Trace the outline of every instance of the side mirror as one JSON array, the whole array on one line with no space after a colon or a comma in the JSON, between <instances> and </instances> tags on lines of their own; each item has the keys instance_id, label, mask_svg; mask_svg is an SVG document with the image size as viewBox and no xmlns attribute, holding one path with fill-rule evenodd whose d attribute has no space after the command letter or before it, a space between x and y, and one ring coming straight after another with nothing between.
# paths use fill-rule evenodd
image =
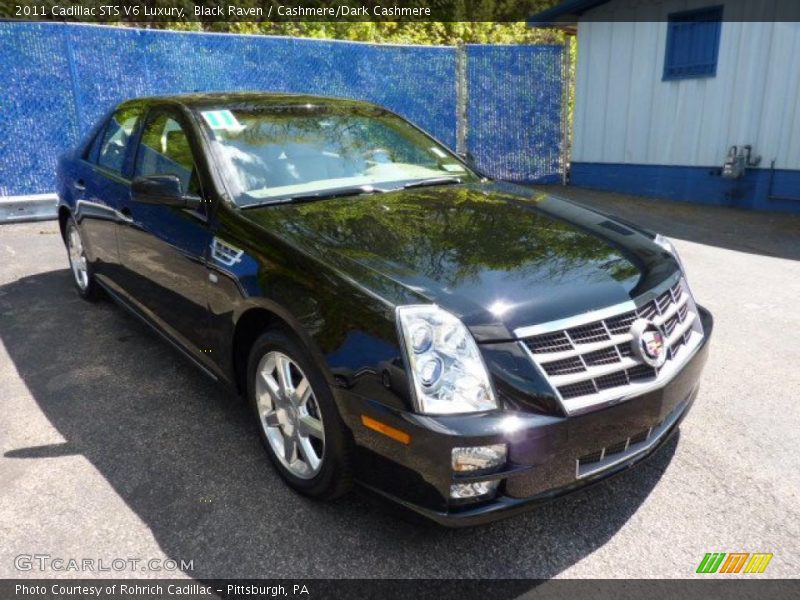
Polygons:
<instances>
[{"instance_id":1,"label":"side mirror","mask_svg":"<svg viewBox=\"0 0 800 600\"><path fill-rule=\"evenodd\" d=\"M476 168L475 159L473 154L468 151L463 152L459 152L458 155L471 169L475 170Z\"/></svg>"},{"instance_id":2,"label":"side mirror","mask_svg":"<svg viewBox=\"0 0 800 600\"><path fill-rule=\"evenodd\" d=\"M134 201L147 204L157 204L182 208L195 209L199 208L202 200L198 197L184 195L179 178L174 175L158 175L160 176L138 177L133 180L131 187L131 196Z\"/></svg>"},{"instance_id":3,"label":"side mirror","mask_svg":"<svg viewBox=\"0 0 800 600\"><path fill-rule=\"evenodd\" d=\"M458 153L458 156L462 158L463 160L473 162L474 160L474 156L472 152L468 151L463 151Z\"/></svg>"},{"instance_id":4,"label":"side mirror","mask_svg":"<svg viewBox=\"0 0 800 600\"><path fill-rule=\"evenodd\" d=\"M482 177L486 177L485 173L480 169L476 163L474 155L468 151L456 153L459 157L471 170L477 174Z\"/></svg>"}]
</instances>

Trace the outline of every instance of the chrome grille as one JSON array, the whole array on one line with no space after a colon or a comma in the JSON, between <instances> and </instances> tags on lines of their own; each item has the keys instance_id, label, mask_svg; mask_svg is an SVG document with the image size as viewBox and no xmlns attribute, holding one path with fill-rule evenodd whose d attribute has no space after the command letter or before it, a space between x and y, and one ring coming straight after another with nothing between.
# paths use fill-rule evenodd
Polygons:
<instances>
[{"instance_id":1,"label":"chrome grille","mask_svg":"<svg viewBox=\"0 0 800 600\"><path fill-rule=\"evenodd\" d=\"M535 340L531 340L528 347L534 352L539 353L558 352L572 349L572 343L566 336L564 332L560 332L552 334L537 335Z\"/></svg>"},{"instance_id":2,"label":"chrome grille","mask_svg":"<svg viewBox=\"0 0 800 600\"><path fill-rule=\"evenodd\" d=\"M610 339L610 336L603 322L597 322L588 325L570 329L566 331L567 338L574 344L586 344Z\"/></svg>"},{"instance_id":3,"label":"chrome grille","mask_svg":"<svg viewBox=\"0 0 800 600\"><path fill-rule=\"evenodd\" d=\"M657 309L658 313L661 314L668 308L673 301L672 299L671 290L664 293L656 299Z\"/></svg>"},{"instance_id":4,"label":"chrome grille","mask_svg":"<svg viewBox=\"0 0 800 600\"><path fill-rule=\"evenodd\" d=\"M580 358L587 367L614 363L620 361L620 356L616 347L609 347L582 355Z\"/></svg>"},{"instance_id":5,"label":"chrome grille","mask_svg":"<svg viewBox=\"0 0 800 600\"><path fill-rule=\"evenodd\" d=\"M585 370L584 364L579 356L569 358L550 362L542 364L542 366L548 375L557 375L580 372Z\"/></svg>"},{"instance_id":6,"label":"chrome grille","mask_svg":"<svg viewBox=\"0 0 800 600\"><path fill-rule=\"evenodd\" d=\"M610 333L616 335L627 333L633 323L637 317L636 311L631 311L619 316L610 318L606 320L606 325Z\"/></svg>"},{"instance_id":7,"label":"chrome grille","mask_svg":"<svg viewBox=\"0 0 800 600\"><path fill-rule=\"evenodd\" d=\"M629 357L633 355L632 349L629 343L627 344L621 344L616 347L621 356L625 357Z\"/></svg>"},{"instance_id":8,"label":"chrome grille","mask_svg":"<svg viewBox=\"0 0 800 600\"><path fill-rule=\"evenodd\" d=\"M563 398L569 398L580 397L594 393L596 389L593 381L585 381L574 384L570 384L560 387L560 392Z\"/></svg>"},{"instance_id":9,"label":"chrome grille","mask_svg":"<svg viewBox=\"0 0 800 600\"><path fill-rule=\"evenodd\" d=\"M667 378L690 353L684 348L698 345L703 335L696 307L683 279L673 283L642 304L630 303L620 306L619 310L611 309L549 324L520 329L515 332L556 391L568 413L582 412L594 406L631 393L640 392L640 388ZM639 318L648 319L660 328L666 339L668 355L667 363L659 369L646 365L635 356L631 347L630 326ZM534 335L524 335L534 329Z\"/></svg>"},{"instance_id":10,"label":"chrome grille","mask_svg":"<svg viewBox=\"0 0 800 600\"><path fill-rule=\"evenodd\" d=\"M594 379L594 385L599 390L603 390L625 385L629 384L630 381L627 370L623 371L620 371Z\"/></svg>"},{"instance_id":11,"label":"chrome grille","mask_svg":"<svg viewBox=\"0 0 800 600\"><path fill-rule=\"evenodd\" d=\"M650 302L641 309L634 314L638 315L640 317L652 320L658 316L658 311L657 306L655 302Z\"/></svg>"}]
</instances>

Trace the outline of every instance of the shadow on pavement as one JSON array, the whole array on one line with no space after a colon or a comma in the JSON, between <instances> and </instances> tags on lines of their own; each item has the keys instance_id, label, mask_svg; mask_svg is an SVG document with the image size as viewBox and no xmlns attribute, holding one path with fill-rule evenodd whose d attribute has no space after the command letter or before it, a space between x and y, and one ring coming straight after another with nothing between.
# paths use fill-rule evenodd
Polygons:
<instances>
[{"instance_id":1,"label":"shadow on pavement","mask_svg":"<svg viewBox=\"0 0 800 600\"><path fill-rule=\"evenodd\" d=\"M77 299L67 269L27 277L0 287L0 336L22 379L45 415L67 443L13 449L4 456L20 460L79 454L85 456L151 531L165 553L173 559L194 560L193 577L337 577L550 578L602 546L628 521L662 476L677 446L677 436L645 464L608 482L547 504L521 516L475 529L453 530L410 524L357 491L332 504L320 504L295 495L279 480L262 449L248 409L231 394L207 379L142 324L108 301L92 305Z\"/></svg>"},{"instance_id":2,"label":"shadow on pavement","mask_svg":"<svg viewBox=\"0 0 800 600\"><path fill-rule=\"evenodd\" d=\"M777 213L766 213L726 207L707 206L691 203L626 195L569 186L531 186L536 190L562 197L610 215L619 217L669 237L737 251L796 260L800 260L800 216Z\"/></svg>"}]
</instances>

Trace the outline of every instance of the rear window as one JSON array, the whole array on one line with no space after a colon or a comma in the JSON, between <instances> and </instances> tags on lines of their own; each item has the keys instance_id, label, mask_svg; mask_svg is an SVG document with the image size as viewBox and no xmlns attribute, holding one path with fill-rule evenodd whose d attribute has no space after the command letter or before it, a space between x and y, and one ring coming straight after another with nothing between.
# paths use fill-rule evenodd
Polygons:
<instances>
[{"instance_id":1,"label":"rear window","mask_svg":"<svg viewBox=\"0 0 800 600\"><path fill-rule=\"evenodd\" d=\"M100 144L97 153L97 164L111 171L118 173L122 171L131 136L141 116L141 107L131 107L117 110L109 121L100 139Z\"/></svg>"},{"instance_id":2,"label":"rear window","mask_svg":"<svg viewBox=\"0 0 800 600\"><path fill-rule=\"evenodd\" d=\"M100 128L93 137L91 142L83 153L82 158L90 162L95 163L101 142L104 135L104 127L100 127Z\"/></svg>"}]
</instances>

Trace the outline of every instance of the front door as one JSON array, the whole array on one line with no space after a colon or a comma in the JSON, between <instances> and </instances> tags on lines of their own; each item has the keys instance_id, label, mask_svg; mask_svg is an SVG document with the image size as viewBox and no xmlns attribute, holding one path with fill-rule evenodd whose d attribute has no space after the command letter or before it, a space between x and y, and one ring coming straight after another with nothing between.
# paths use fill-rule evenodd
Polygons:
<instances>
[{"instance_id":1,"label":"front door","mask_svg":"<svg viewBox=\"0 0 800 600\"><path fill-rule=\"evenodd\" d=\"M119 238L120 260L124 274L123 286L141 310L190 351L195 358L206 364L212 363L207 351L208 333L207 287L208 275L206 264L212 236L208 220L209 207L206 200L198 210L192 210L163 205L138 203L128 197L123 210L127 220L121 225ZM184 194L203 197L194 160L195 152L186 133L188 128L183 116L175 109L153 109L147 116L136 153L133 178L161 175L175 175L180 179Z\"/></svg>"}]
</instances>

